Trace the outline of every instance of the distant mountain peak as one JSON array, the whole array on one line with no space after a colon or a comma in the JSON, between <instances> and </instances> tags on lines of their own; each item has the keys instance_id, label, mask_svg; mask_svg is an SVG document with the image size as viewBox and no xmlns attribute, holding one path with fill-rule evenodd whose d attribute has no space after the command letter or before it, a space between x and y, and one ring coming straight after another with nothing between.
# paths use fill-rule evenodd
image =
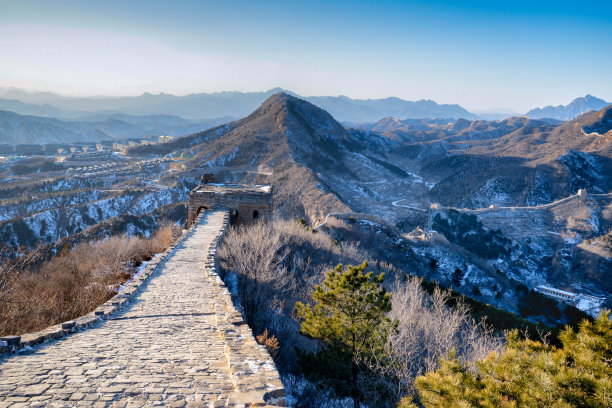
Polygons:
<instances>
[{"instance_id":1,"label":"distant mountain peak","mask_svg":"<svg viewBox=\"0 0 612 408\"><path fill-rule=\"evenodd\" d=\"M602 99L601 99L588 94L583 97L576 98L567 105L549 106L533 109L526 113L526 116L535 119L539 119L546 118L562 120L564 121L573 119L588 111L597 111L611 104Z\"/></svg>"}]
</instances>

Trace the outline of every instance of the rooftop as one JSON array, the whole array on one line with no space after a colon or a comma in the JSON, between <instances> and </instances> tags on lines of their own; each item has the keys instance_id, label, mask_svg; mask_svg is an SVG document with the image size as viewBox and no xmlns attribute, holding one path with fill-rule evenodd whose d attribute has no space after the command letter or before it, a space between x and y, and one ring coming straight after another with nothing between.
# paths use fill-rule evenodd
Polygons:
<instances>
[{"instance_id":1,"label":"rooftop","mask_svg":"<svg viewBox=\"0 0 612 408\"><path fill-rule=\"evenodd\" d=\"M577 296L577 294L572 292L570 292L555 288L543 285L540 285L536 287L541 290L552 292L568 296L573 297Z\"/></svg>"},{"instance_id":2,"label":"rooftop","mask_svg":"<svg viewBox=\"0 0 612 408\"><path fill-rule=\"evenodd\" d=\"M211 183L206 184L200 185L194 190L197 192L211 192L219 194L234 193L244 193L267 194L272 194L272 185L244 184L233 184Z\"/></svg>"}]
</instances>

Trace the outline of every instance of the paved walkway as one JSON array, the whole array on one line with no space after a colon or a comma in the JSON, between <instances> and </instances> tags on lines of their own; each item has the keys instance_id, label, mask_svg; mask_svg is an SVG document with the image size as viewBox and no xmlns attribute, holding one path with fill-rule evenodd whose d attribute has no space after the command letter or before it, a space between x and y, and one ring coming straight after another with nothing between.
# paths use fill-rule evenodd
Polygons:
<instances>
[{"instance_id":1,"label":"paved walkway","mask_svg":"<svg viewBox=\"0 0 612 408\"><path fill-rule=\"evenodd\" d=\"M223 406L233 388L229 372L224 339L217 333L213 305L214 297L205 294L214 293L208 280L203 275L202 268L208 249L223 223L223 210L206 213L205 218L174 252L166 258L165 263L134 297L126 307L112 318L85 330L17 354L0 357L0 407L41 406L100 406L168 406L172 407L193 406Z\"/></svg>"}]
</instances>

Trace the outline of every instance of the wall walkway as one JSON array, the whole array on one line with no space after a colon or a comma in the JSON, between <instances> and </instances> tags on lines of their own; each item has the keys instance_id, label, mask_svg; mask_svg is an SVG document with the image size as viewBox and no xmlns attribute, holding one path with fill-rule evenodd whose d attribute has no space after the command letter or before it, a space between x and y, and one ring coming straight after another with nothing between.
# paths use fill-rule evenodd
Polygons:
<instances>
[{"instance_id":1,"label":"wall walkway","mask_svg":"<svg viewBox=\"0 0 612 408\"><path fill-rule=\"evenodd\" d=\"M216 243L227 225L228 215L223 211L209 211L200 216L187 236L155 269L150 278L135 291L124 308L96 321L93 325L55 340L0 357L0 407L40 406L59 407L69 406L98 407L166 406L173 407L244 407L270 405L284 405L284 391L274 364L266 350L256 343L250 331L234 308L229 294L216 274L215 259Z\"/></svg>"}]
</instances>

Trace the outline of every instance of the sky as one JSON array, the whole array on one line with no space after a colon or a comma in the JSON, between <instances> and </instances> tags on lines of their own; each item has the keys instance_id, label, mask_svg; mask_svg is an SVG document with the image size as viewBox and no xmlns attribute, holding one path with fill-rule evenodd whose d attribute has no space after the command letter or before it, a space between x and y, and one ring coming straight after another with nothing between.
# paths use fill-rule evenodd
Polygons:
<instances>
[{"instance_id":1,"label":"sky","mask_svg":"<svg viewBox=\"0 0 612 408\"><path fill-rule=\"evenodd\" d=\"M439 103L457 103L472 111L489 111L502 108L522 113L537 106L566 104L576 97L590 94L612 102L612 1L392 1L318 1L252 1L176 1L57 0L51 1L0 0L0 87L53 92L65 95L138 95L144 92L182 94L227 91L263 91L277 86L304 96L341 95L362 99L394 96L409 100L432 99Z\"/></svg>"}]
</instances>

